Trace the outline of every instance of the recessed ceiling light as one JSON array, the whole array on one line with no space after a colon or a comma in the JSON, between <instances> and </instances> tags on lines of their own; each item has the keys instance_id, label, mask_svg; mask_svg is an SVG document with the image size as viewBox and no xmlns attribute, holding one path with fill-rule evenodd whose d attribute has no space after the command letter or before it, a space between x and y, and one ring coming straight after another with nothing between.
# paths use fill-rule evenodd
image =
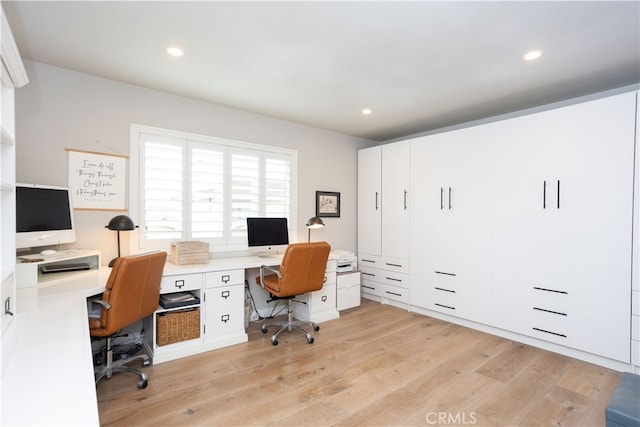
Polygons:
<instances>
[{"instance_id":1,"label":"recessed ceiling light","mask_svg":"<svg viewBox=\"0 0 640 427\"><path fill-rule=\"evenodd\" d=\"M184 55L184 51L181 49L177 47L171 46L173 47L167 47L166 50L167 53L172 56L179 57L180 57Z\"/></svg>"},{"instance_id":2,"label":"recessed ceiling light","mask_svg":"<svg viewBox=\"0 0 640 427\"><path fill-rule=\"evenodd\" d=\"M542 51L540 50L531 50L524 55L523 58L526 61L532 61L537 59L541 57L542 55Z\"/></svg>"},{"instance_id":3,"label":"recessed ceiling light","mask_svg":"<svg viewBox=\"0 0 640 427\"><path fill-rule=\"evenodd\" d=\"M361 113L364 115L368 115L372 114L373 110L369 108L365 108L361 110Z\"/></svg>"}]
</instances>

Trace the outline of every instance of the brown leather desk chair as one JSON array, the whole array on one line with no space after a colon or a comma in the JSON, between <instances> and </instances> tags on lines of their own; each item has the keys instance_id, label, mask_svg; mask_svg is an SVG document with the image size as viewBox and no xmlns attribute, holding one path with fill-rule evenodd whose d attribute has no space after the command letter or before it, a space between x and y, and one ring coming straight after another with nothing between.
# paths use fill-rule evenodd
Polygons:
<instances>
[{"instance_id":1,"label":"brown leather desk chair","mask_svg":"<svg viewBox=\"0 0 640 427\"><path fill-rule=\"evenodd\" d=\"M90 336L95 337L106 337L106 365L97 367L95 375L96 383L105 376L110 379L113 372L120 371L135 373L140 375L141 379L138 383L138 388L145 388L147 384L147 376L141 371L124 365L142 359L144 367L149 365L149 357L145 354L119 360L114 362L111 341L112 337L120 330L152 314L158 308L160 284L166 259L166 252L158 252L149 254L117 258L114 264L106 285L106 289L100 301L95 301L102 305L100 318L89 318Z\"/></svg>"},{"instance_id":2,"label":"brown leather desk chair","mask_svg":"<svg viewBox=\"0 0 640 427\"><path fill-rule=\"evenodd\" d=\"M280 266L279 271L263 265L260 270L260 276L257 280L261 286L269 292L271 296L268 302L279 299L287 299L288 320L284 322L272 323L262 325L261 331L266 334L268 326L276 325L280 327L271 338L272 345L278 345L277 336L283 331L297 329L303 332L306 336L308 343L313 343L314 339L309 332L302 328L301 323L293 320L292 304L295 296L321 289L324 282L326 266L331 246L326 242L313 242L291 244L287 247ZM313 322L309 322L315 331L319 330L318 326ZM276 274L265 275L265 270Z\"/></svg>"}]
</instances>

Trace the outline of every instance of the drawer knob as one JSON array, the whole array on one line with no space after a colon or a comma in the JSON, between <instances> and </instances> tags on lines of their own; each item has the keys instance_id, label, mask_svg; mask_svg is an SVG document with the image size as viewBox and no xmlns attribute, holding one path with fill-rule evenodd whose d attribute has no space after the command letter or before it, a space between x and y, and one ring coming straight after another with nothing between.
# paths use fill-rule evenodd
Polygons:
<instances>
[{"instance_id":1,"label":"drawer knob","mask_svg":"<svg viewBox=\"0 0 640 427\"><path fill-rule=\"evenodd\" d=\"M228 283L230 280L230 276L228 275L224 275L221 277L221 281L224 283Z\"/></svg>"},{"instance_id":2,"label":"drawer knob","mask_svg":"<svg viewBox=\"0 0 640 427\"><path fill-rule=\"evenodd\" d=\"M324 296L321 297L321 300L324 302L326 302L328 298L325 294Z\"/></svg>"},{"instance_id":3,"label":"drawer knob","mask_svg":"<svg viewBox=\"0 0 640 427\"><path fill-rule=\"evenodd\" d=\"M227 323L231 317L227 314L221 316L221 321L225 323Z\"/></svg>"},{"instance_id":4,"label":"drawer knob","mask_svg":"<svg viewBox=\"0 0 640 427\"><path fill-rule=\"evenodd\" d=\"M184 287L185 283L184 280L176 280L174 284L175 287L179 289L183 287Z\"/></svg>"},{"instance_id":5,"label":"drawer knob","mask_svg":"<svg viewBox=\"0 0 640 427\"><path fill-rule=\"evenodd\" d=\"M230 291L226 290L221 292L221 297L225 299L229 298L230 294Z\"/></svg>"}]
</instances>

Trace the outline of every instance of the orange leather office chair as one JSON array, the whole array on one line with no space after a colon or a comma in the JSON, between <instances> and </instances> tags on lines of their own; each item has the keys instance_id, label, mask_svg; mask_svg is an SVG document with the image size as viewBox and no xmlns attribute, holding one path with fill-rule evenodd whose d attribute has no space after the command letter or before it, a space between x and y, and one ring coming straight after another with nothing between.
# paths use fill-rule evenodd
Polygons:
<instances>
[{"instance_id":1,"label":"orange leather office chair","mask_svg":"<svg viewBox=\"0 0 640 427\"><path fill-rule=\"evenodd\" d=\"M124 365L137 360L143 360L143 366L149 366L149 357L145 354L119 360L114 362L111 344L111 340L118 331L152 314L158 308L160 284L166 259L166 252L158 252L149 254L116 258L101 300L94 301L102 305L100 318L89 318L90 336L95 337L106 337L106 364L96 368L95 377L96 384L105 376L110 379L114 371L123 371L138 374L141 378L137 385L141 389L146 387L148 382L146 374L139 370Z\"/></svg>"},{"instance_id":2,"label":"orange leather office chair","mask_svg":"<svg viewBox=\"0 0 640 427\"><path fill-rule=\"evenodd\" d=\"M267 333L267 327L275 325L280 327L270 339L274 346L278 344L277 336L284 330L291 331L295 329L302 331L306 336L308 343L313 343L314 339L309 332L302 327L300 322L293 320L293 313L292 306L295 296L321 289L324 282L326 266L331 246L326 242L313 242L311 243L302 243L290 244L284 254L279 270L274 269L263 265L260 269L260 276L257 280L261 286L269 292L271 296L267 302L279 299L287 299L288 320L284 322L272 323L262 325L261 329L262 333ZM309 322L315 331L319 331L319 326L313 322ZM275 274L264 275L266 270Z\"/></svg>"}]
</instances>

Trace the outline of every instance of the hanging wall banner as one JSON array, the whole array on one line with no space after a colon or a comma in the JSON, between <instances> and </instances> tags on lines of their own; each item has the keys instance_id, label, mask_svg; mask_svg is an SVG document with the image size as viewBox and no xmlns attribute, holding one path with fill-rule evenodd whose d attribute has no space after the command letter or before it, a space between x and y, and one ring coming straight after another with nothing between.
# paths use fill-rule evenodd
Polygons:
<instances>
[{"instance_id":1,"label":"hanging wall banner","mask_svg":"<svg viewBox=\"0 0 640 427\"><path fill-rule=\"evenodd\" d=\"M125 210L126 161L127 156L115 155L71 149L67 148L69 155L68 184L72 194L73 209L84 210Z\"/></svg>"}]
</instances>

